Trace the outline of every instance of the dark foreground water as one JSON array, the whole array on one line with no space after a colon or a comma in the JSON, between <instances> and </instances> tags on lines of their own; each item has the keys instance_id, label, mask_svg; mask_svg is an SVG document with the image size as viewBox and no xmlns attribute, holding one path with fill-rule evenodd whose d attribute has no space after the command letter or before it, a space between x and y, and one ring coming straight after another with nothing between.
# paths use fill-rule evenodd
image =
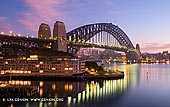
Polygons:
<instances>
[{"instance_id":1,"label":"dark foreground water","mask_svg":"<svg viewBox=\"0 0 170 107\"><path fill-rule=\"evenodd\" d=\"M7 97L3 102L1 97L0 107L57 107L170 107L170 64L136 64L126 65L108 64L108 69L118 69L125 72L125 76L124 79L116 80L91 81L70 82L58 81L12 81L13 83L18 84L26 85L33 84L37 84L39 87L39 94L34 97L35 99L26 98L20 99L13 99L14 101L8 101ZM20 101L25 100L27 101ZM3 82L5 81L0 81Z\"/></svg>"}]
</instances>

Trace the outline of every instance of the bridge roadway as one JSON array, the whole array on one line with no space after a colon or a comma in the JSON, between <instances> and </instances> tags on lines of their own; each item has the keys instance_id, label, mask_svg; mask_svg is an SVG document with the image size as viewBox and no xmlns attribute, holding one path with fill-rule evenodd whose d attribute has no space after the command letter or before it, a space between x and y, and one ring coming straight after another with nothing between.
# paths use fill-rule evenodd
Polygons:
<instances>
[{"instance_id":1,"label":"bridge roadway","mask_svg":"<svg viewBox=\"0 0 170 107\"><path fill-rule=\"evenodd\" d=\"M5 44L6 45L20 45L24 46L28 48L34 47L41 48L45 48L49 45L53 46L52 45L52 43L56 41L57 40L47 39L41 39L28 37L20 36L12 36L1 34L0 35L0 44L1 46ZM128 52L128 51L132 52L136 52L138 50L131 48L133 49L128 49L127 47L123 46L105 45L107 44L97 44L84 42L84 43L79 42L67 41L68 47L69 45L74 46L82 47L86 48L89 47L94 48L92 47L99 48L110 49L124 52Z\"/></svg>"},{"instance_id":2,"label":"bridge roadway","mask_svg":"<svg viewBox=\"0 0 170 107\"><path fill-rule=\"evenodd\" d=\"M97 48L110 49L118 51L127 52L137 52L137 50L132 48L130 49L126 48L128 47L122 46L111 45L103 44L98 44L88 43L74 42L70 42L72 41L68 42L68 45L77 46L85 48L91 47L89 48Z\"/></svg>"},{"instance_id":3,"label":"bridge roadway","mask_svg":"<svg viewBox=\"0 0 170 107\"><path fill-rule=\"evenodd\" d=\"M1 46L5 44L8 45L17 45L15 44L20 45L27 47L40 47L40 45L45 44L46 45L53 42L53 40L47 40L35 38L21 36L17 36L11 35L12 36L8 35L0 34L0 44Z\"/></svg>"}]
</instances>

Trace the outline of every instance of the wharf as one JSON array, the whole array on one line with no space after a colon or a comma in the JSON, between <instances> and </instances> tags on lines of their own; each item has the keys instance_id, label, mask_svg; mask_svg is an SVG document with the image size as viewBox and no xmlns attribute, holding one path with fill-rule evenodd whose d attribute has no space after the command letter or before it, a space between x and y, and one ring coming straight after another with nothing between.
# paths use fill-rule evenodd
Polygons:
<instances>
[{"instance_id":1,"label":"wharf","mask_svg":"<svg viewBox=\"0 0 170 107\"><path fill-rule=\"evenodd\" d=\"M9 79L16 80L45 80L50 81L51 79L51 81L55 80L60 81L81 81L96 80L107 80L116 79L120 79L124 78L124 73L117 74L113 75L95 75L85 74L83 71L82 73L66 74L59 74L51 73L35 74L5 74L0 76L0 80L11 80Z\"/></svg>"}]
</instances>

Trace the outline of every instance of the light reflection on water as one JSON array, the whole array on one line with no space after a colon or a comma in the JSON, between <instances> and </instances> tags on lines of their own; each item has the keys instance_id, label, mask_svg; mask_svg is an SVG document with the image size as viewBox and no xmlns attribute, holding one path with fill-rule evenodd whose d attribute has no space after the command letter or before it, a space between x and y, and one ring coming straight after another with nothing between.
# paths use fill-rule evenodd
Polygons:
<instances>
[{"instance_id":1,"label":"light reflection on water","mask_svg":"<svg viewBox=\"0 0 170 107\"><path fill-rule=\"evenodd\" d=\"M117 94L121 93L127 89L127 81L121 80L106 80L102 81L96 81L98 82L92 81L88 83L86 83L86 89L81 92L78 93L76 97L68 97L68 106L71 106L75 104L78 105L82 103L89 103L91 102L96 103L106 99L112 96L116 96Z\"/></svg>"},{"instance_id":2,"label":"light reflection on water","mask_svg":"<svg viewBox=\"0 0 170 107\"><path fill-rule=\"evenodd\" d=\"M84 107L95 106L95 104L103 102L105 103L108 100L115 98L126 91L131 83L136 85L138 80L138 69L139 65L135 64L131 65L124 65L110 64L112 65L107 65L107 67L112 67L109 69L118 69L122 71L124 71L125 75L124 79L112 80L91 81L89 81L71 82L61 81L31 81L32 84L37 84L38 86L38 95L34 97L36 98L40 97L47 98L62 98L65 100L63 101L58 101L46 102L42 101L30 102L19 102L21 103L15 102L5 102L5 105L9 106L18 107L73 107L71 106ZM23 83L26 81L22 81Z\"/></svg>"}]
</instances>

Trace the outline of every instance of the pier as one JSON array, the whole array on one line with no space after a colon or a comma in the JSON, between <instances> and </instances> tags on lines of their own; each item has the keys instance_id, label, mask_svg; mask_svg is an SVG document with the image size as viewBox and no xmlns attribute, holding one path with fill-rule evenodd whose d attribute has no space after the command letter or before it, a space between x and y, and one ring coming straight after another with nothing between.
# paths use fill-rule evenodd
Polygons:
<instances>
[{"instance_id":1,"label":"pier","mask_svg":"<svg viewBox=\"0 0 170 107\"><path fill-rule=\"evenodd\" d=\"M69 75L63 74L45 73L47 74L28 74L30 75L26 74L5 74L0 76L0 80L11 80L9 79L16 80L47 80L51 81L49 80L65 81L78 81L82 80L80 81L96 80L107 80L116 79L120 79L124 78L124 73L113 75L88 75L88 74L86 75L83 71L82 73L70 74Z\"/></svg>"}]
</instances>

